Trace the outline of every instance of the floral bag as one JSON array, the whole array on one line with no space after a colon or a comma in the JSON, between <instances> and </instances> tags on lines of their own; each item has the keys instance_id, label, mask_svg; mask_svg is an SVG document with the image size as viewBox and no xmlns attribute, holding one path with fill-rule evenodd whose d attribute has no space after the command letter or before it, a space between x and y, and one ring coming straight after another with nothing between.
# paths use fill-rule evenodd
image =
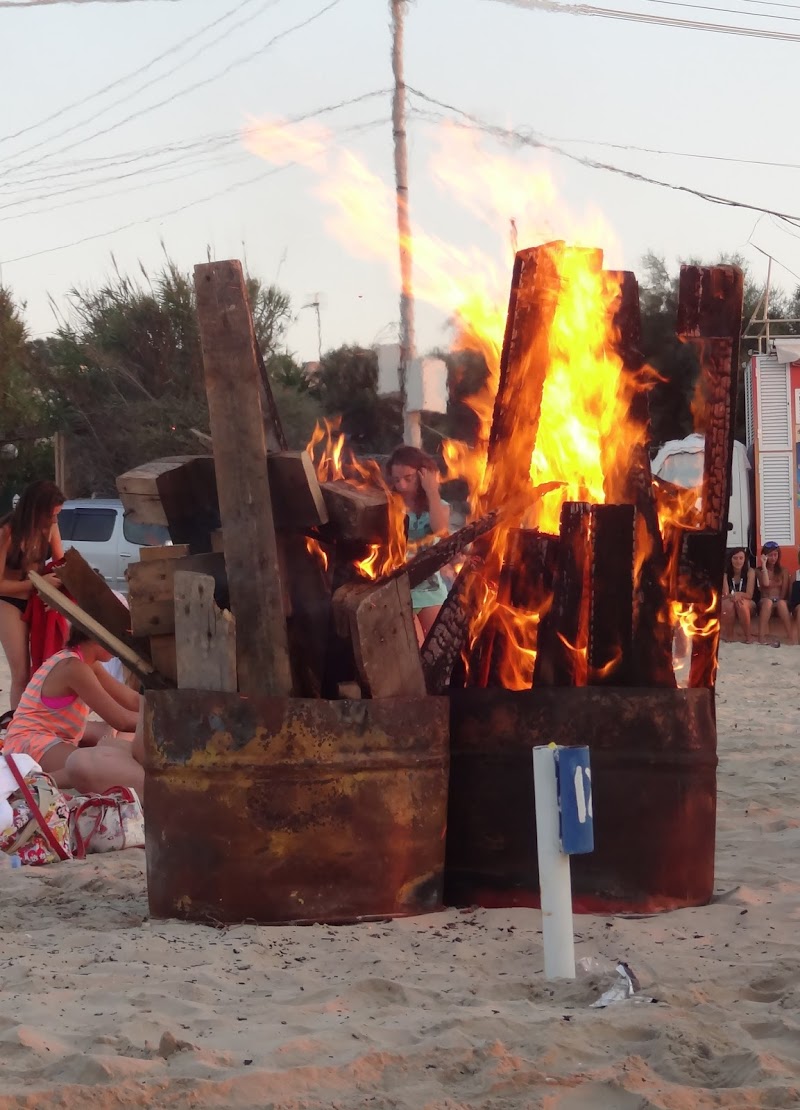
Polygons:
<instances>
[{"instance_id":1,"label":"floral bag","mask_svg":"<svg viewBox=\"0 0 800 1110\"><path fill-rule=\"evenodd\" d=\"M8 799L13 815L11 826L0 832L0 851L17 855L21 863L27 865L43 865L72 858L69 823L69 809L66 799L48 774L38 771L23 776L17 767L13 756L4 756L19 789Z\"/></svg>"},{"instance_id":2,"label":"floral bag","mask_svg":"<svg viewBox=\"0 0 800 1110\"><path fill-rule=\"evenodd\" d=\"M136 847L144 847L144 817L141 803L135 791L127 787L116 786L102 793L76 797L69 802L69 817L72 851L76 858L82 858L88 853L102 853Z\"/></svg>"}]
</instances>

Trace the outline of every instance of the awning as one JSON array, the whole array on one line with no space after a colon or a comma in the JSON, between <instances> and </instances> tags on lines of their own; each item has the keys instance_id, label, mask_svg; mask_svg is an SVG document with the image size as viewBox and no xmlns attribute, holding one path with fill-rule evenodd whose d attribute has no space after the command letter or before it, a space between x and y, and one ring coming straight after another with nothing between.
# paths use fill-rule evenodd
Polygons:
<instances>
[{"instance_id":1,"label":"awning","mask_svg":"<svg viewBox=\"0 0 800 1110\"><path fill-rule=\"evenodd\" d=\"M773 337L773 341L779 363L790 363L800 361L800 336L791 336L789 337Z\"/></svg>"}]
</instances>

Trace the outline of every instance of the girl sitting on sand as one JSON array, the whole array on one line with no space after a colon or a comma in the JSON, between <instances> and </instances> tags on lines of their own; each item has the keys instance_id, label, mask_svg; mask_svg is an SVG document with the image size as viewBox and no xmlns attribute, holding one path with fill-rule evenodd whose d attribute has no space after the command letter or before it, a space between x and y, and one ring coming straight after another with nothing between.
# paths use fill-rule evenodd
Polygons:
<instances>
[{"instance_id":1,"label":"girl sitting on sand","mask_svg":"<svg viewBox=\"0 0 800 1110\"><path fill-rule=\"evenodd\" d=\"M408 541L414 545L428 537L448 534L450 522L450 507L440 496L436 461L417 448L402 445L394 451L388 460L387 471L390 485L403 500L408 520ZM448 592L441 574L437 573L411 591L412 602L419 639L423 640L431 628Z\"/></svg>"},{"instance_id":2,"label":"girl sitting on sand","mask_svg":"<svg viewBox=\"0 0 800 1110\"><path fill-rule=\"evenodd\" d=\"M34 674L23 693L2 745L3 754L29 754L60 788L73 788L84 794L104 791L113 786L131 786L142 798L144 780L142 735L139 725L141 696L109 675L101 665L111 659L107 650L77 629L73 629L65 649L50 657ZM100 716L101 722L87 722L90 711Z\"/></svg>"},{"instance_id":3,"label":"girl sitting on sand","mask_svg":"<svg viewBox=\"0 0 800 1110\"><path fill-rule=\"evenodd\" d=\"M761 555L756 576L761 595L759 607L759 643L779 646L780 642L768 638L769 623L773 610L778 614L789 642L793 642L793 628L787 604L790 586L790 574L781 565L779 545L773 541L768 541L762 546Z\"/></svg>"},{"instance_id":4,"label":"girl sitting on sand","mask_svg":"<svg viewBox=\"0 0 800 1110\"><path fill-rule=\"evenodd\" d=\"M756 608L754 597L756 573L750 566L746 549L740 547L732 550L729 556L723 581L721 612L722 638L727 642L732 641L734 626L737 620L741 626L747 643L752 642L751 630L751 617L755 614Z\"/></svg>"}]
</instances>

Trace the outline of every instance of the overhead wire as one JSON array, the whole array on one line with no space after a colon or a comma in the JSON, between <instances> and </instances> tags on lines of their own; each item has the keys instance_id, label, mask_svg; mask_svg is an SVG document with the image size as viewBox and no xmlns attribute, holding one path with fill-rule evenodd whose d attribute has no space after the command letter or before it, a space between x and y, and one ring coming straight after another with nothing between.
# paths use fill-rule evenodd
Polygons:
<instances>
[{"instance_id":1,"label":"overhead wire","mask_svg":"<svg viewBox=\"0 0 800 1110\"><path fill-rule=\"evenodd\" d=\"M587 16L669 27L675 29L694 30L745 37L759 38L773 41L800 42L800 34L755 27L744 27L737 25L686 20L642 12L598 7L587 4L568 4L560 3L555 0L493 0L513 6L550 13L578 16Z\"/></svg>"},{"instance_id":2,"label":"overhead wire","mask_svg":"<svg viewBox=\"0 0 800 1110\"><path fill-rule=\"evenodd\" d=\"M340 4L343 0L330 0L312 15L274 35L264 44L232 61L220 70L181 89L162 100L133 112L119 120L40 157L10 166L11 170L17 170L41 163L118 129L125 124L142 117L224 77L239 66L247 64L268 51L290 35L312 24Z\"/></svg>"},{"instance_id":3,"label":"overhead wire","mask_svg":"<svg viewBox=\"0 0 800 1110\"><path fill-rule=\"evenodd\" d=\"M212 30L243 9L256 2L256 0L242 0L235 7L205 25L137 68L94 91L61 107L56 111L43 118L16 131L0 137L0 145L15 139L57 120L69 112L86 104L100 97L148 71L154 66L184 49L207 32Z\"/></svg>"},{"instance_id":4,"label":"overhead wire","mask_svg":"<svg viewBox=\"0 0 800 1110\"><path fill-rule=\"evenodd\" d=\"M274 166L255 175L224 186L213 192L152 216L133 220L119 226L22 255L9 258L0 259L0 267L62 251L89 242L105 238L139 226L144 226L175 215L245 187L259 182L285 170L303 164L297 161L293 161L278 166ZM390 121L389 116L341 129L333 138L343 135L360 132L365 133L378 127L387 125Z\"/></svg>"},{"instance_id":5,"label":"overhead wire","mask_svg":"<svg viewBox=\"0 0 800 1110\"><path fill-rule=\"evenodd\" d=\"M109 177L72 185L49 192L31 196L27 193L20 199L0 203L0 211L39 201L57 199L62 196L163 169L168 171L175 168L181 157L171 159L154 166L146 166ZM376 98L386 96L392 91L388 88L369 92L290 117L284 122L291 126L313 119L317 119ZM201 159L223 152L228 146L241 144L241 128L215 137L215 148L195 150L196 144L185 151L182 156L185 160ZM45 214L52 210L125 193L130 189L122 189L63 204L51 205L29 212L0 217L0 222ZM185 174L185 168L182 173L166 180L177 180ZM164 180L157 180L151 184L165 184ZM146 181L143 187L148 187L151 183ZM140 183L134 188L143 188Z\"/></svg>"},{"instance_id":6,"label":"overhead wire","mask_svg":"<svg viewBox=\"0 0 800 1110\"><path fill-rule=\"evenodd\" d=\"M649 184L694 196L714 204L773 215L800 229L800 215L786 213L748 202L722 196L690 186L667 182L657 178L565 150L554 141L527 130L503 127L486 121L453 105L448 104L407 85L407 91L415 98L444 110L466 121L469 127L514 145L543 149L588 168L601 170L619 175L631 180ZM414 113L424 117L425 113L416 108Z\"/></svg>"}]
</instances>

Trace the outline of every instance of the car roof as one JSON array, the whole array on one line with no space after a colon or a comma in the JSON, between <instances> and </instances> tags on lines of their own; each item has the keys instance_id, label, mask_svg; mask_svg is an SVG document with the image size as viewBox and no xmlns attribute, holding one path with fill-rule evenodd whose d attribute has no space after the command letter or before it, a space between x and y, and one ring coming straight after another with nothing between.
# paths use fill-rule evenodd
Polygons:
<instances>
[{"instance_id":1,"label":"car roof","mask_svg":"<svg viewBox=\"0 0 800 1110\"><path fill-rule=\"evenodd\" d=\"M122 507L122 503L119 499L105 498L87 498L85 499L69 499L63 503L63 508L82 508L86 507L97 508L112 508L117 509Z\"/></svg>"}]
</instances>

